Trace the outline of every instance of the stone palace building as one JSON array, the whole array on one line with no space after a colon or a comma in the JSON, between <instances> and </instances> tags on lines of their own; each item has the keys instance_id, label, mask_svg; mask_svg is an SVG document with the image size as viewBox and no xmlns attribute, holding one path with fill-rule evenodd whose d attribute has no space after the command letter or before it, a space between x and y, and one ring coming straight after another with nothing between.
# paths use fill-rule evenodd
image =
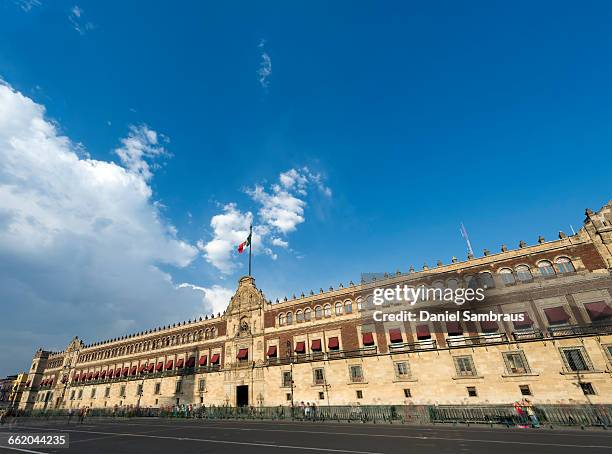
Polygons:
<instances>
[{"instance_id":1,"label":"stone palace building","mask_svg":"<svg viewBox=\"0 0 612 454\"><path fill-rule=\"evenodd\" d=\"M535 403L612 403L612 200L596 213L587 209L584 224L577 234L547 241L540 237L535 245L519 244L516 250L502 246L501 251L446 264L382 276L272 303L248 276L241 278L224 314L189 321L88 344L75 337L62 352L39 351L35 352L19 408L32 409L133 406L156 407L179 404L274 406L313 401L318 405L448 404L507 404L527 396ZM475 284L486 289L486 298L477 309L482 312L492 309L501 314L523 314L523 321L443 322L377 321L371 316L372 296L375 288L392 288L399 284L454 288L466 287Z\"/></svg>"}]
</instances>

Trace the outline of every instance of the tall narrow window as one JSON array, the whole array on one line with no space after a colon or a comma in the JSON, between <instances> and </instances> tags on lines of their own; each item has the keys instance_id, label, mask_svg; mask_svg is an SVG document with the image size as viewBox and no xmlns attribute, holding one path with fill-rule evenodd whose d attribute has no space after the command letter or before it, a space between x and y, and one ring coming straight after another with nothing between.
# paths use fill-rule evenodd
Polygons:
<instances>
[{"instance_id":1,"label":"tall narrow window","mask_svg":"<svg viewBox=\"0 0 612 454\"><path fill-rule=\"evenodd\" d=\"M507 268L504 268L499 271L503 284L510 285L515 283L515 279L511 269Z\"/></svg>"},{"instance_id":2,"label":"tall narrow window","mask_svg":"<svg viewBox=\"0 0 612 454\"><path fill-rule=\"evenodd\" d=\"M557 266L558 273L570 273L575 271L575 269L570 259L566 257L562 257L555 260L556 267Z\"/></svg>"},{"instance_id":3,"label":"tall narrow window","mask_svg":"<svg viewBox=\"0 0 612 454\"><path fill-rule=\"evenodd\" d=\"M476 376L476 370L474 364L470 355L460 356L454 358L456 370L458 376Z\"/></svg>"},{"instance_id":4,"label":"tall narrow window","mask_svg":"<svg viewBox=\"0 0 612 454\"><path fill-rule=\"evenodd\" d=\"M555 271L550 261L546 260L539 261L537 265L541 275L545 277L555 275Z\"/></svg>"},{"instance_id":5,"label":"tall narrow window","mask_svg":"<svg viewBox=\"0 0 612 454\"><path fill-rule=\"evenodd\" d=\"M516 351L514 352L507 352L503 353L504 360L506 365L507 372L510 374L525 374L530 373L529 366L523 351Z\"/></svg>"},{"instance_id":6,"label":"tall narrow window","mask_svg":"<svg viewBox=\"0 0 612 454\"><path fill-rule=\"evenodd\" d=\"M347 314L351 314L353 310L352 300L351 302L350 300L345 302L345 313Z\"/></svg>"},{"instance_id":7,"label":"tall narrow window","mask_svg":"<svg viewBox=\"0 0 612 454\"><path fill-rule=\"evenodd\" d=\"M316 385L323 385L325 382L324 373L324 369L322 368L315 368L317 369L313 369L313 383Z\"/></svg>"},{"instance_id":8,"label":"tall narrow window","mask_svg":"<svg viewBox=\"0 0 612 454\"><path fill-rule=\"evenodd\" d=\"M353 365L349 367L350 381L354 383L359 383L364 381L363 378L363 373L361 365Z\"/></svg>"},{"instance_id":9,"label":"tall narrow window","mask_svg":"<svg viewBox=\"0 0 612 454\"><path fill-rule=\"evenodd\" d=\"M291 372L289 371L285 371L282 373L282 377L281 386L284 387L291 387L292 383L292 379Z\"/></svg>"},{"instance_id":10,"label":"tall narrow window","mask_svg":"<svg viewBox=\"0 0 612 454\"><path fill-rule=\"evenodd\" d=\"M561 351L564 361L567 370L576 372L592 370L592 367L587 355L583 347L568 347L564 348L561 348Z\"/></svg>"},{"instance_id":11,"label":"tall narrow window","mask_svg":"<svg viewBox=\"0 0 612 454\"><path fill-rule=\"evenodd\" d=\"M516 270L517 278L521 281L525 282L526 281L531 281L532 279L532 275L530 270L528 266L524 265L520 265L515 268L517 269Z\"/></svg>"}]
</instances>

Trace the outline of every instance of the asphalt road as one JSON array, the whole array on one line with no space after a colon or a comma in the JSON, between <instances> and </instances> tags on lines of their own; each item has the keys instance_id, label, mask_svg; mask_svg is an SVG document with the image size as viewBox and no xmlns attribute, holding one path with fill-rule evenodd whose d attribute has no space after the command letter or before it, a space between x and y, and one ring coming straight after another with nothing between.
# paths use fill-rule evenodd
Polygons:
<instances>
[{"instance_id":1,"label":"asphalt road","mask_svg":"<svg viewBox=\"0 0 612 454\"><path fill-rule=\"evenodd\" d=\"M346 453L350 454L489 453L501 454L506 453L612 453L612 430L594 429L589 430L513 429L484 427L374 425L366 424L334 424L330 423L173 420L149 418L125 419L123 420L90 419L81 424L73 422L69 425L64 421L19 420L15 425L0 427L0 436L7 433L69 433L70 449L36 447L0 448L0 452L61 453L86 453L90 454L129 453L228 453Z\"/></svg>"}]
</instances>

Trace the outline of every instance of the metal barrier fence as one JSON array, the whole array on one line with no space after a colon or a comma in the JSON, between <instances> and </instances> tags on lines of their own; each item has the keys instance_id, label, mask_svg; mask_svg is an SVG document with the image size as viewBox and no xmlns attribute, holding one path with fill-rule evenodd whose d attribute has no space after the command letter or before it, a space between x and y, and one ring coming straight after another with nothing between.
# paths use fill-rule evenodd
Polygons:
<instances>
[{"instance_id":1,"label":"metal barrier fence","mask_svg":"<svg viewBox=\"0 0 612 454\"><path fill-rule=\"evenodd\" d=\"M350 406L322 406L311 409L285 406L271 407L232 407L226 406L192 407L186 406L162 408L101 408L88 410L87 417L120 417L194 418L212 420L282 420L381 423L426 424L450 423L457 424L496 424L510 426L533 424L525 411L520 415L512 405L496 405L474 406L446 405L442 406L428 405L393 405L385 406L354 405ZM540 423L550 426L575 426L579 427L594 426L604 427L612 426L612 405L541 405L532 407ZM68 410L48 410L46 411L19 411L18 416L27 417L40 417L48 419L67 419L69 415ZM75 409L71 417L75 419L79 418L79 409Z\"/></svg>"}]
</instances>

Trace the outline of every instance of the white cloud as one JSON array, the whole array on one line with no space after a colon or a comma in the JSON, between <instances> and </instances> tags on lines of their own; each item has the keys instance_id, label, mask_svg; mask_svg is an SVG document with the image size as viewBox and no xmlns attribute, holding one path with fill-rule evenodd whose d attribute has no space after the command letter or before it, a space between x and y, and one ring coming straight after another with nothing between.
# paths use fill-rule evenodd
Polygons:
<instances>
[{"instance_id":1,"label":"white cloud","mask_svg":"<svg viewBox=\"0 0 612 454\"><path fill-rule=\"evenodd\" d=\"M187 283L183 283L178 286L179 289L189 289L198 291L202 293L203 307L205 313L208 313L211 307L214 314L223 313L226 309L232 296L234 295L235 290L223 287L219 285L214 285L209 288L202 287Z\"/></svg>"},{"instance_id":2,"label":"white cloud","mask_svg":"<svg viewBox=\"0 0 612 454\"><path fill-rule=\"evenodd\" d=\"M281 238L276 237L271 240L271 244L274 246L285 248L287 248L289 244L287 241L281 239Z\"/></svg>"},{"instance_id":3,"label":"white cloud","mask_svg":"<svg viewBox=\"0 0 612 454\"><path fill-rule=\"evenodd\" d=\"M197 247L204 253L206 260L224 274L232 274L240 265L234 261L236 256L235 247L247 237L249 225L253 222L253 254L267 254L273 261L279 257L274 251L274 247L288 249L290 244L283 237L296 230L299 225L305 222L305 211L308 186L315 186L327 197L331 197L331 190L324 185L322 175L313 173L306 167L293 168L279 174L278 183L273 184L267 190L262 184L246 191L253 201L260 206L257 219L249 212L241 212L235 203L225 205L222 212L212 217L213 238L207 242L200 240Z\"/></svg>"},{"instance_id":4,"label":"white cloud","mask_svg":"<svg viewBox=\"0 0 612 454\"><path fill-rule=\"evenodd\" d=\"M205 244L201 239L196 246L204 253L205 259L223 273L230 274L235 270L237 266L232 259L236 246L242 242L247 238L253 217L250 212L244 213L237 209L236 204L232 203L223 206L223 212L212 217L210 224L213 230L213 239Z\"/></svg>"},{"instance_id":5,"label":"white cloud","mask_svg":"<svg viewBox=\"0 0 612 454\"><path fill-rule=\"evenodd\" d=\"M152 161L160 157L170 155L160 141L167 142L167 138L158 135L156 131L152 130L146 125L130 126L129 135L121 140L122 146L114 150L126 168L142 176L145 180L149 180L153 175L150 167L157 168L157 163L152 165L147 161Z\"/></svg>"},{"instance_id":6,"label":"white cloud","mask_svg":"<svg viewBox=\"0 0 612 454\"><path fill-rule=\"evenodd\" d=\"M83 35L87 32L95 28L94 24L90 22L85 20L84 15L84 10L77 5L74 5L70 10L68 18L73 27L79 34Z\"/></svg>"},{"instance_id":7,"label":"white cloud","mask_svg":"<svg viewBox=\"0 0 612 454\"><path fill-rule=\"evenodd\" d=\"M15 3L17 5L25 12L30 12L33 8L38 7L42 4L40 0L16 0Z\"/></svg>"},{"instance_id":8,"label":"white cloud","mask_svg":"<svg viewBox=\"0 0 612 454\"><path fill-rule=\"evenodd\" d=\"M263 88L268 88L269 84L268 78L272 75L272 61L269 55L264 49L266 41L262 39L258 45L258 48L261 49L260 64L259 68L257 71L258 80L260 84Z\"/></svg>"},{"instance_id":9,"label":"white cloud","mask_svg":"<svg viewBox=\"0 0 612 454\"><path fill-rule=\"evenodd\" d=\"M45 118L45 108L5 84L0 84L0 300L4 306L2 329L0 333L0 374L12 372L27 365L34 350L39 346L54 349L63 348L71 336L78 335L87 341L102 340L125 333L124 329L143 329L191 317L202 304L217 304L214 286L207 298L202 299L201 291L187 288L177 290L170 274L159 267L186 267L197 257L197 249L179 238L175 227L161 217L159 205L153 201L145 165L130 165L138 160L126 160L126 168L114 163L92 159L67 137L61 135L56 125ZM156 135L153 130L139 128L122 141L124 150L135 148L131 141L136 137L154 147ZM25 343L28 353L26 357L16 357L17 343ZM158 155L144 152L140 156L141 161ZM26 341L22 334L23 330L32 331Z\"/></svg>"}]
</instances>

